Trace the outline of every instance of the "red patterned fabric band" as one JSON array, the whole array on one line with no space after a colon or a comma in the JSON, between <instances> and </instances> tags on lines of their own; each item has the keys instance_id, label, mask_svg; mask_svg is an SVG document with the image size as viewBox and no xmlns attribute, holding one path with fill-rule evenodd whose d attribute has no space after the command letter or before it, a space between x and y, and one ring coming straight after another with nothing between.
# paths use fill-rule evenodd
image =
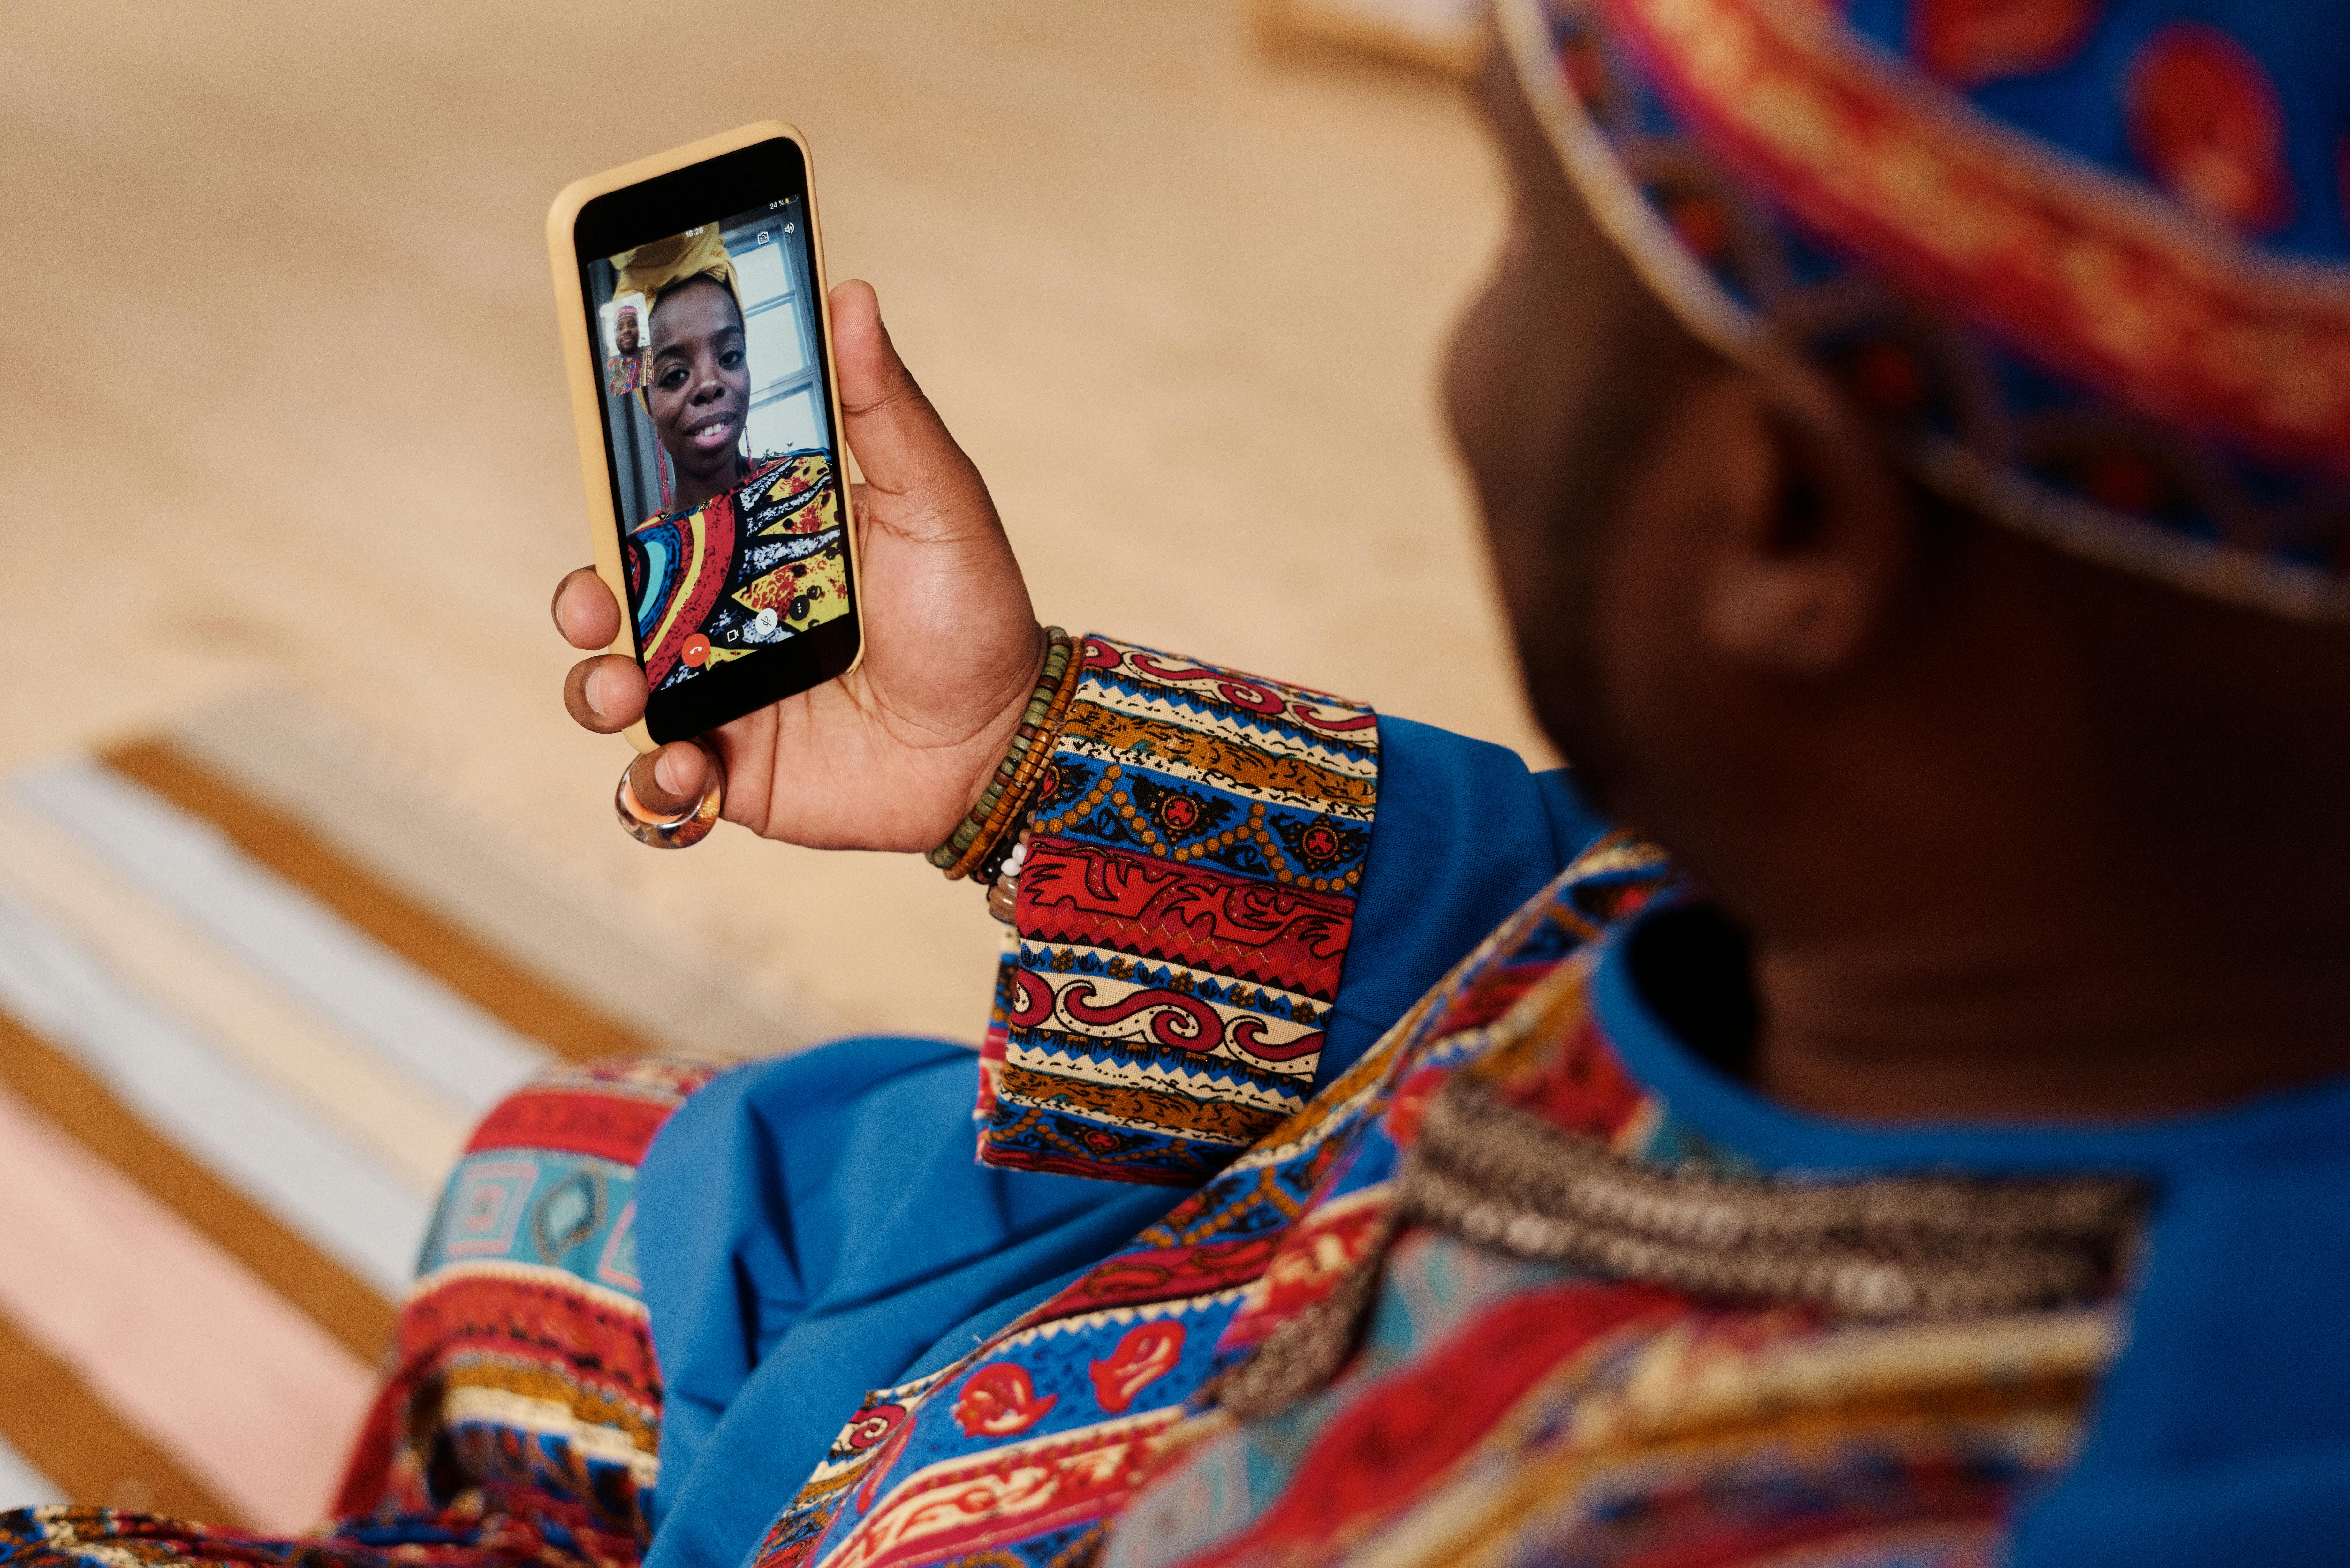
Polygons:
<instances>
[{"instance_id":1,"label":"red patterned fabric band","mask_svg":"<svg viewBox=\"0 0 2350 1568\"><path fill-rule=\"evenodd\" d=\"M1031 835L983 1064L980 1157L991 1165L1178 1186L1203 1180L1310 1098L1328 1012L1336 999L1378 794L1378 726L1369 710L1329 697L1094 637L1085 639L1083 675L1031 809Z\"/></svg>"},{"instance_id":2,"label":"red patterned fabric band","mask_svg":"<svg viewBox=\"0 0 2350 1568\"><path fill-rule=\"evenodd\" d=\"M639 1499L656 1477L661 1383L647 1330L634 1232L637 1168L656 1132L712 1071L700 1063L641 1056L555 1068L500 1103L478 1128L450 1182L397 1330L393 1370L364 1430L337 1511L349 1532L384 1531L387 1544L457 1506L441 1449L466 1456L465 1480L492 1512L512 1515L499 1529L562 1527L589 1562L632 1564L647 1532ZM548 1474L569 1477L576 1497L547 1487Z\"/></svg>"}]
</instances>

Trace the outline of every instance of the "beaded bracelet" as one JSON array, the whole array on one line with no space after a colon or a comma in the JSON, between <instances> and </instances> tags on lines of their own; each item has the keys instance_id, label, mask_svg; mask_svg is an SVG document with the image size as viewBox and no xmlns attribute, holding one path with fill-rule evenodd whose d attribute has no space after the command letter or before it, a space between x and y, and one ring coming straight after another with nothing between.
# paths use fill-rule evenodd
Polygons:
<instances>
[{"instance_id":1,"label":"beaded bracelet","mask_svg":"<svg viewBox=\"0 0 2350 1568\"><path fill-rule=\"evenodd\" d=\"M993 867L999 864L1018 819L1022 816L1054 754L1073 699L1085 670L1082 658L1070 659L1054 700L987 822L970 847L947 874L951 880L977 872L983 886L993 881Z\"/></svg>"},{"instance_id":2,"label":"beaded bracelet","mask_svg":"<svg viewBox=\"0 0 2350 1568\"><path fill-rule=\"evenodd\" d=\"M926 858L943 871L952 867L977 837L1026 752L1057 691L1074 644L1060 628L1046 628L1047 649L1044 666L1006 756L1001 761L986 789L946 843L927 853Z\"/></svg>"},{"instance_id":3,"label":"beaded bracelet","mask_svg":"<svg viewBox=\"0 0 2350 1568\"><path fill-rule=\"evenodd\" d=\"M945 873L951 881L963 878L981 861L992 856L1015 810L1031 792L1043 763L1053 752L1067 701L1083 668L1073 641L1066 662L1049 659L1045 675L1048 680L1055 672L1054 664L1061 663L1052 700L1042 717L1024 723L1014 737L989 788L975 805L972 815L987 814L968 846Z\"/></svg>"},{"instance_id":4,"label":"beaded bracelet","mask_svg":"<svg viewBox=\"0 0 2350 1568\"><path fill-rule=\"evenodd\" d=\"M947 841L926 854L928 861L951 876L973 845L983 840L984 830L1038 738L1039 732L1065 684L1065 677L1076 663L1077 641L1060 627L1045 628L1048 645L1042 670L1009 749L977 802Z\"/></svg>"},{"instance_id":5,"label":"beaded bracelet","mask_svg":"<svg viewBox=\"0 0 2350 1568\"><path fill-rule=\"evenodd\" d=\"M1024 824L1026 808L1055 746L1066 713L1066 701L1057 701L1038 724L1011 779L1002 781L1003 788L972 843L945 873L950 880L960 880L999 864L1014 832ZM1075 660L1065 674L1062 695L1073 691L1076 671Z\"/></svg>"}]
</instances>

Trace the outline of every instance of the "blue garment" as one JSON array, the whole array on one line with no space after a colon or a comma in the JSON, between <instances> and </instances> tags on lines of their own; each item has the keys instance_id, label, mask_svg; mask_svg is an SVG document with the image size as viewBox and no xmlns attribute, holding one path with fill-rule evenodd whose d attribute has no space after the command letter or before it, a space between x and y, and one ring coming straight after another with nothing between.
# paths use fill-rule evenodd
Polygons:
<instances>
[{"instance_id":1,"label":"blue garment","mask_svg":"<svg viewBox=\"0 0 2350 1568\"><path fill-rule=\"evenodd\" d=\"M940 1366L1114 1250L1183 1193L982 1168L972 1160L972 1054L944 1042L857 1040L727 1075L679 1112L644 1162L639 1235L655 1339L668 1383L660 1522L649 1566L739 1562L813 1467L860 1395ZM2158 1196L2125 1350L2103 1384L2082 1458L2020 1521L2016 1564L2319 1563L2342 1560L2339 1521L2350 1521L2350 1366L2329 1311L2350 1288L2350 1085L2330 1084L2212 1114L2106 1127L1862 1126L1805 1116L1769 1103L1708 1067L1679 1042L1639 994L1626 953L1638 921L1611 942L1593 981L1599 1023L1632 1073L1708 1137L1768 1168L1827 1173L1942 1167L1992 1172L2091 1170L2147 1172ZM1601 829L1560 775L1532 776L1507 752L1388 719L1379 812L1323 1075L1343 1071L1429 984Z\"/></svg>"},{"instance_id":2,"label":"blue garment","mask_svg":"<svg viewBox=\"0 0 2350 1568\"><path fill-rule=\"evenodd\" d=\"M1119 1246L1187 1195L1183 1190L996 1169L973 1160L976 1055L961 1044L868 1037L728 1072L690 1100L665 1127L642 1164L639 1252L666 1391L650 1568L739 1562L808 1475L867 1389L891 1386L951 1359ZM1405 721L1382 717L1379 796L1355 927L1317 1076L1322 1083L1353 1063L1458 959L1541 887L1605 827L1558 772L1535 776L1510 751Z\"/></svg>"},{"instance_id":3,"label":"blue garment","mask_svg":"<svg viewBox=\"0 0 2350 1568\"><path fill-rule=\"evenodd\" d=\"M2335 1311L2350 1295L2350 1081L2337 1080L2212 1113L2108 1125L1872 1127L1802 1115L1765 1100L1699 1062L1648 1007L1624 954L1638 938L1638 923L1613 939L1594 976L1592 998L1600 1026L1631 1074L1707 1137L1773 1170L1831 1174L1939 1168L1991 1173L2144 1173L2156 1189L2151 1231L2131 1298L2127 1345L2102 1384L2083 1455L2048 1495L2026 1508L2016 1532L2013 1568L2074 1568L2108 1563L2139 1568L2240 1562L2271 1567L2350 1562L2350 1362Z\"/></svg>"}]
</instances>

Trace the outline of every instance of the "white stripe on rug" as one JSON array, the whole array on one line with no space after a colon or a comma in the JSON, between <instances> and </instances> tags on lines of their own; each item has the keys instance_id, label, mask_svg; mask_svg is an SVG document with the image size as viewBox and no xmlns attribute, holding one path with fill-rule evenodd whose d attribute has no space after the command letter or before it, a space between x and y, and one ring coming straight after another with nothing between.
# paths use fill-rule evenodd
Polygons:
<instances>
[{"instance_id":1,"label":"white stripe on rug","mask_svg":"<svg viewBox=\"0 0 2350 1568\"><path fill-rule=\"evenodd\" d=\"M548 1054L460 997L432 976L371 941L312 897L244 857L215 828L97 763L77 759L41 766L15 775L17 793L44 814L72 829L94 851L346 1029L479 1116L549 1059Z\"/></svg>"},{"instance_id":2,"label":"white stripe on rug","mask_svg":"<svg viewBox=\"0 0 2350 1568\"><path fill-rule=\"evenodd\" d=\"M130 884L65 831L0 795L0 881L76 938L97 958L154 1002L312 1109L318 1119L355 1135L424 1196L435 1193L461 1151L472 1120L463 1109L348 1036L177 913Z\"/></svg>"},{"instance_id":3,"label":"white stripe on rug","mask_svg":"<svg viewBox=\"0 0 2350 1568\"><path fill-rule=\"evenodd\" d=\"M771 981L768 989L747 991L702 948L642 916L609 891L573 878L533 856L518 839L429 790L374 751L364 733L291 691L263 688L202 711L169 733L169 744L253 797L299 821L333 848L515 962L664 1049L742 1056L782 1054L837 1035L843 1027L812 998Z\"/></svg>"},{"instance_id":4,"label":"white stripe on rug","mask_svg":"<svg viewBox=\"0 0 2350 1568\"><path fill-rule=\"evenodd\" d=\"M60 1490L4 1439L0 1439L0 1511L64 1502L68 1501Z\"/></svg>"},{"instance_id":5,"label":"white stripe on rug","mask_svg":"<svg viewBox=\"0 0 2350 1568\"><path fill-rule=\"evenodd\" d=\"M158 1011L31 908L0 892L0 1004L101 1080L126 1108L386 1297L396 1301L405 1293L431 1210L431 1199L328 1132L182 1023Z\"/></svg>"},{"instance_id":6,"label":"white stripe on rug","mask_svg":"<svg viewBox=\"0 0 2350 1568\"><path fill-rule=\"evenodd\" d=\"M0 1209L0 1235L12 1257L40 1259L39 1267L0 1269L0 1306L23 1334L72 1370L84 1387L258 1527L284 1531L304 1529L326 1514L349 1445L373 1396L371 1370L297 1309L118 1171L0 1087L0 1191L40 1194L40 1200Z\"/></svg>"}]
</instances>

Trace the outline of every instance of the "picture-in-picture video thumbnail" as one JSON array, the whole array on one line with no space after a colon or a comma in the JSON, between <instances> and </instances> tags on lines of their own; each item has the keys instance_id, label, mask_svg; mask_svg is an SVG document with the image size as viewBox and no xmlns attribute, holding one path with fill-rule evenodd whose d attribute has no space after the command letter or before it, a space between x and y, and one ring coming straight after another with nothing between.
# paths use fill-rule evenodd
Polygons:
<instances>
[{"instance_id":1,"label":"picture-in-picture video thumbnail","mask_svg":"<svg viewBox=\"0 0 2350 1568\"><path fill-rule=\"evenodd\" d=\"M589 265L586 284L598 321L606 421L619 493L628 592L650 687L660 691L846 614L850 606L846 541L802 202L795 199L650 243Z\"/></svg>"}]
</instances>

